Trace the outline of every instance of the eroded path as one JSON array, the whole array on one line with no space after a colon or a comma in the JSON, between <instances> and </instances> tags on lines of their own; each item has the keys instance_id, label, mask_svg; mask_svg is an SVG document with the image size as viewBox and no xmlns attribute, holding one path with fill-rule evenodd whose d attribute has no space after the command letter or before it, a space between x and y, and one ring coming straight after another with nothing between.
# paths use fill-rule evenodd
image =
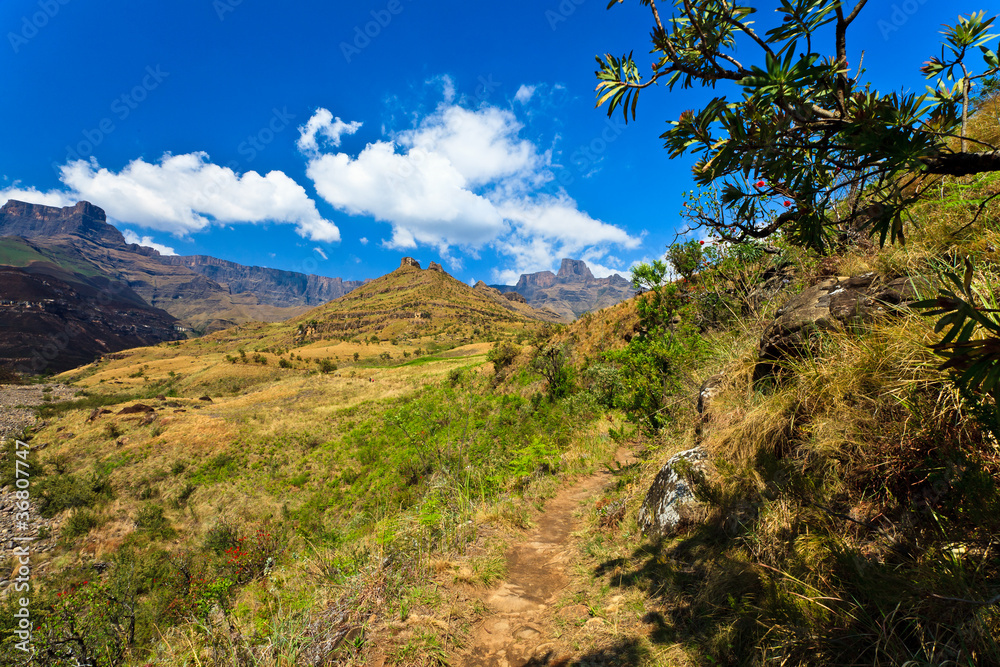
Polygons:
<instances>
[{"instance_id":1,"label":"eroded path","mask_svg":"<svg viewBox=\"0 0 1000 667\"><path fill-rule=\"evenodd\" d=\"M508 575L495 589L481 593L481 599L493 613L474 629L466 649L453 663L470 667L523 667L527 665L545 665L554 666L570 664L571 656L557 640L554 622L557 613L554 607L570 584L569 567L577 551L572 536L579 520L577 516L581 503L599 494L612 480L612 475L605 469L563 489L546 503L544 511L537 519L536 526L526 538L511 545L507 553ZM560 610L560 616L586 615L586 607L578 605ZM619 449L615 458L624 465L628 451Z\"/></svg>"}]
</instances>

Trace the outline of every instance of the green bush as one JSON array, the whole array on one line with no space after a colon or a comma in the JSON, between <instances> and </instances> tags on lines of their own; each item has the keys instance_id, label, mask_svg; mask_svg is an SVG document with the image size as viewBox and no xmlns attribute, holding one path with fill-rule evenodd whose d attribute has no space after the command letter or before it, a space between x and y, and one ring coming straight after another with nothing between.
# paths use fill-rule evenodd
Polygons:
<instances>
[{"instance_id":1,"label":"green bush","mask_svg":"<svg viewBox=\"0 0 1000 667\"><path fill-rule=\"evenodd\" d=\"M71 514L63 525L61 533L62 537L71 540L83 535L86 535L90 530L99 526L103 523L100 517L95 513L86 509L79 509Z\"/></svg>"},{"instance_id":2,"label":"green bush","mask_svg":"<svg viewBox=\"0 0 1000 667\"><path fill-rule=\"evenodd\" d=\"M520 353L520 348L512 343L505 340L504 342L494 345L487 354L487 360L493 364L495 374L498 376L515 362Z\"/></svg>"},{"instance_id":3,"label":"green bush","mask_svg":"<svg viewBox=\"0 0 1000 667\"><path fill-rule=\"evenodd\" d=\"M86 478L67 473L45 476L35 481L35 487L40 503L40 510L43 516L50 517L66 509L95 506L99 501L109 499L114 495L107 478L94 474Z\"/></svg>"},{"instance_id":4,"label":"green bush","mask_svg":"<svg viewBox=\"0 0 1000 667\"><path fill-rule=\"evenodd\" d=\"M168 539L174 536L176 532L170 524L164 515L163 508L157 505L145 505L139 512L136 518L137 529L155 539Z\"/></svg>"},{"instance_id":5,"label":"green bush","mask_svg":"<svg viewBox=\"0 0 1000 667\"><path fill-rule=\"evenodd\" d=\"M203 546L205 549L221 555L236 545L238 537L238 532L234 526L226 522L220 522L211 527L207 532L203 541Z\"/></svg>"}]
</instances>

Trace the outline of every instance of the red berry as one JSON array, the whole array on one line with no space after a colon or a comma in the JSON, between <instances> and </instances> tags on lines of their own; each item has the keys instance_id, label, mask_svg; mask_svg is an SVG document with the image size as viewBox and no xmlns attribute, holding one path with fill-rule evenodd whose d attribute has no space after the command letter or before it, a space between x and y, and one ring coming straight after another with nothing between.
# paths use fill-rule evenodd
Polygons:
<instances>
[{"instance_id":1,"label":"red berry","mask_svg":"<svg viewBox=\"0 0 1000 667\"><path fill-rule=\"evenodd\" d=\"M754 185L759 188L766 186L765 185L765 181L761 180Z\"/></svg>"},{"instance_id":2,"label":"red berry","mask_svg":"<svg viewBox=\"0 0 1000 667\"><path fill-rule=\"evenodd\" d=\"M704 240L700 240L699 243L700 245L704 245L705 241Z\"/></svg>"},{"instance_id":3,"label":"red berry","mask_svg":"<svg viewBox=\"0 0 1000 667\"><path fill-rule=\"evenodd\" d=\"M784 206L786 207L790 207L792 203L791 201L787 200L784 201Z\"/></svg>"}]
</instances>

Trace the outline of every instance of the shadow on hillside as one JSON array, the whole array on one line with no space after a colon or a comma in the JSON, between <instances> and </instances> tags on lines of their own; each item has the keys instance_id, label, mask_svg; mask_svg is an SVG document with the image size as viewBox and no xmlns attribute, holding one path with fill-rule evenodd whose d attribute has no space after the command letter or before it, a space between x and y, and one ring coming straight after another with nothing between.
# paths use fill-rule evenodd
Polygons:
<instances>
[{"instance_id":1,"label":"shadow on hillside","mask_svg":"<svg viewBox=\"0 0 1000 667\"><path fill-rule=\"evenodd\" d=\"M599 564L593 573L612 587L641 590L657 609L649 611L641 620L650 628L648 638L654 645L689 644L704 646L710 644L727 646L729 655L716 655L716 659L739 661L740 649L755 641L761 630L751 609L765 591L759 575L745 562L727 557L724 544L731 541L721 530L713 526L700 526L679 539L643 543L627 558L615 558Z\"/></svg>"},{"instance_id":2,"label":"shadow on hillside","mask_svg":"<svg viewBox=\"0 0 1000 667\"><path fill-rule=\"evenodd\" d=\"M636 639L621 639L610 646L601 648L570 659L558 657L551 653L534 658L523 664L523 667L574 667L578 665L602 665L620 667L637 667L645 663L649 657L649 651Z\"/></svg>"}]
</instances>

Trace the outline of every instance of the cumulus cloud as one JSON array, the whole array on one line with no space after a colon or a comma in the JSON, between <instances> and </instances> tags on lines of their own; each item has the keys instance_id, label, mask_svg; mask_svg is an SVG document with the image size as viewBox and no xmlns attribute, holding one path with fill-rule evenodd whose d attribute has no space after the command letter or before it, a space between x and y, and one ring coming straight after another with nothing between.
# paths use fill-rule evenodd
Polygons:
<instances>
[{"instance_id":1,"label":"cumulus cloud","mask_svg":"<svg viewBox=\"0 0 1000 667\"><path fill-rule=\"evenodd\" d=\"M393 224L393 235L389 245L398 248L414 248L418 242L443 247L454 244L479 245L495 237L503 228L503 221L489 201L465 188L466 180L443 156L437 154L397 153L393 144L386 141L368 145L355 159L343 153L323 155L309 162L307 173L320 196L336 207L353 215L367 215Z\"/></svg>"},{"instance_id":2,"label":"cumulus cloud","mask_svg":"<svg viewBox=\"0 0 1000 667\"><path fill-rule=\"evenodd\" d=\"M338 117L334 118L332 113L324 108L319 108L306 124L299 128L300 137L297 143L299 150L306 153L313 153L319 150L320 146L319 138L324 139L331 147L339 147L343 136L354 134L362 127L362 123L355 121L347 124Z\"/></svg>"},{"instance_id":3,"label":"cumulus cloud","mask_svg":"<svg viewBox=\"0 0 1000 667\"><path fill-rule=\"evenodd\" d=\"M137 244L143 246L152 248L158 251L161 255L168 256L178 255L173 248L154 242L151 236L144 236L140 237L136 232L127 229L122 231L125 241L130 244Z\"/></svg>"},{"instance_id":4,"label":"cumulus cloud","mask_svg":"<svg viewBox=\"0 0 1000 667\"><path fill-rule=\"evenodd\" d=\"M368 144L356 155L337 151L313 152L306 150L307 172L321 198L348 214L370 216L391 225L391 238L384 242L387 247L412 249L422 244L436 247L444 257L456 245L471 253L488 244L513 258L516 270L539 266L548 268L561 257L587 253L600 259L612 246L634 249L640 242L620 227L590 217L564 192L555 187L556 194L545 194L541 189L552 183L551 154L520 136L523 126L512 111L484 105L477 109L468 109L447 98L434 112L417 121L413 128ZM530 99L530 92L518 91L522 98Z\"/></svg>"},{"instance_id":5,"label":"cumulus cloud","mask_svg":"<svg viewBox=\"0 0 1000 667\"><path fill-rule=\"evenodd\" d=\"M521 104L526 104L533 96L536 90L536 86L530 86L522 84L517 91L514 99Z\"/></svg>"},{"instance_id":6,"label":"cumulus cloud","mask_svg":"<svg viewBox=\"0 0 1000 667\"><path fill-rule=\"evenodd\" d=\"M57 207L71 206L78 202L69 193L55 190L46 192L40 191L32 187L23 188L16 184L11 187L0 190L0 203L5 203L9 200L15 200L35 204Z\"/></svg>"},{"instance_id":7,"label":"cumulus cloud","mask_svg":"<svg viewBox=\"0 0 1000 667\"><path fill-rule=\"evenodd\" d=\"M231 169L213 164L205 152L178 155L165 154L157 163L148 163L141 159L134 160L117 173L99 166L96 162L75 161L61 167L61 179L77 196L104 208L111 218L183 237L216 224L274 222L294 225L300 235L315 241L335 242L340 240L339 230L331 221L324 220L302 186L280 171L272 171L263 176L253 171L240 175Z\"/></svg>"}]
</instances>

